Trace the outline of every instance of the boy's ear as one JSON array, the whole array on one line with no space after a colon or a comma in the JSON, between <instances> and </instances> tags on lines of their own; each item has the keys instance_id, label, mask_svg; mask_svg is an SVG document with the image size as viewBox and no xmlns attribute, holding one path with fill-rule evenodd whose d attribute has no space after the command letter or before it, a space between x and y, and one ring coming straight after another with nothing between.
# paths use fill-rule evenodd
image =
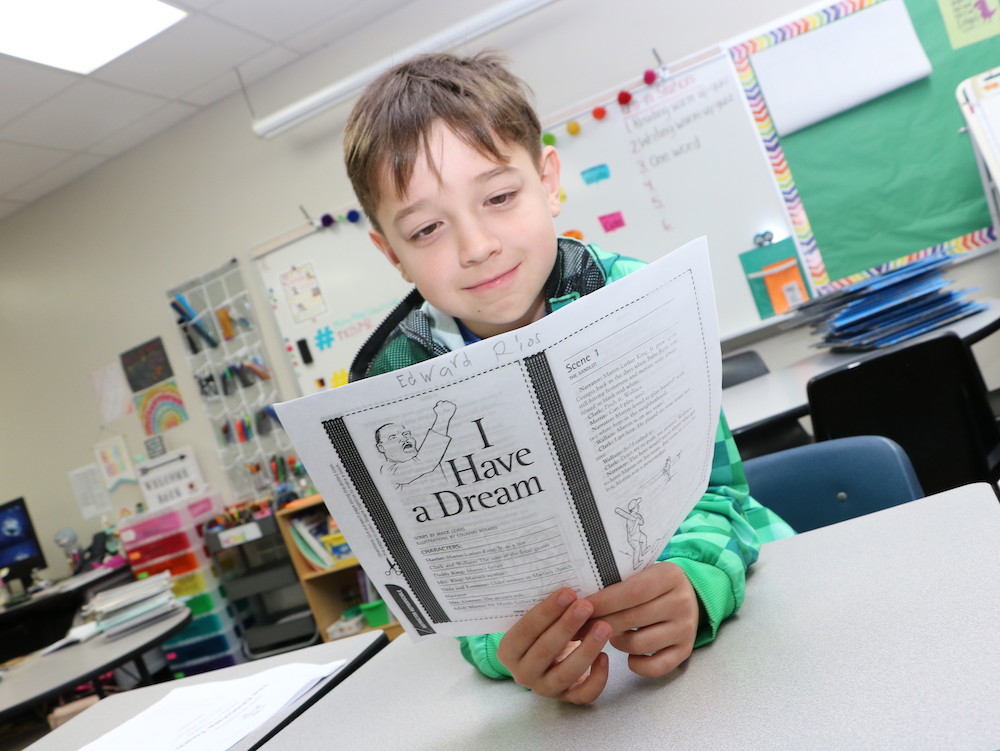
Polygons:
<instances>
[{"instance_id":1,"label":"boy's ear","mask_svg":"<svg viewBox=\"0 0 1000 751\"><path fill-rule=\"evenodd\" d=\"M558 153L553 146L545 146L541 152L540 177L545 188L549 206L553 217L559 216L561 208L561 186L560 177L561 165Z\"/></svg>"},{"instance_id":2,"label":"boy's ear","mask_svg":"<svg viewBox=\"0 0 1000 751\"><path fill-rule=\"evenodd\" d=\"M370 230L369 235L372 241L379 250L386 258L399 272L404 280L409 283L413 283L406 270L386 238L379 232L375 230Z\"/></svg>"}]
</instances>

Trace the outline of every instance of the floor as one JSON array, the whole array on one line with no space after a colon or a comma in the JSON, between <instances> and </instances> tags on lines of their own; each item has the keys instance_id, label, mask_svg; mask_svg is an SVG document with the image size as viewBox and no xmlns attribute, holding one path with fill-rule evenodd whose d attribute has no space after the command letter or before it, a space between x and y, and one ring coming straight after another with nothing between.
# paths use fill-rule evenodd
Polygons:
<instances>
[{"instance_id":1,"label":"floor","mask_svg":"<svg viewBox=\"0 0 1000 751\"><path fill-rule=\"evenodd\" d=\"M28 713L11 720L7 721L0 724L0 751L21 751L44 736L50 730L44 717L36 713Z\"/></svg>"}]
</instances>

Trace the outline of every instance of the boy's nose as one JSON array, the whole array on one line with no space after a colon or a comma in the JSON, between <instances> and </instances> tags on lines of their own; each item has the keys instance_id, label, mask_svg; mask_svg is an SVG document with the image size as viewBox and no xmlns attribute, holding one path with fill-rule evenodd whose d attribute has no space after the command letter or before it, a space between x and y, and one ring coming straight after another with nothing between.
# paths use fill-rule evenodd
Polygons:
<instances>
[{"instance_id":1,"label":"boy's nose","mask_svg":"<svg viewBox=\"0 0 1000 751\"><path fill-rule=\"evenodd\" d=\"M463 225L460 238L460 262L466 265L473 265L481 263L500 250L501 246L500 240L484 221L469 221Z\"/></svg>"}]
</instances>

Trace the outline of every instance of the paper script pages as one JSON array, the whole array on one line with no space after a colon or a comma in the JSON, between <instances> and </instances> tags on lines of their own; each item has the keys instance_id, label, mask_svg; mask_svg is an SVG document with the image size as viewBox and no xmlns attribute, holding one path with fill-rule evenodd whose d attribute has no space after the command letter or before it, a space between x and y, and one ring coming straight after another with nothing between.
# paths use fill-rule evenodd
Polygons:
<instances>
[{"instance_id":1,"label":"paper script pages","mask_svg":"<svg viewBox=\"0 0 1000 751\"><path fill-rule=\"evenodd\" d=\"M277 405L279 417L329 509L366 572L411 636L477 634L506 630L530 608L559 587L568 586L585 595L622 580L651 565L705 489L710 472L721 398L718 329L706 243L703 237L672 252L647 267L578 300L531 325L404 369Z\"/></svg>"}]
</instances>

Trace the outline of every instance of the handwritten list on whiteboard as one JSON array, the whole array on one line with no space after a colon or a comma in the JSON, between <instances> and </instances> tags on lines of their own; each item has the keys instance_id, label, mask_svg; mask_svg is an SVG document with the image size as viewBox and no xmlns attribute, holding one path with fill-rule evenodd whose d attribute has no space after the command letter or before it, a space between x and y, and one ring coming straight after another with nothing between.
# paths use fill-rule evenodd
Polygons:
<instances>
[{"instance_id":1,"label":"handwritten list on whiteboard","mask_svg":"<svg viewBox=\"0 0 1000 751\"><path fill-rule=\"evenodd\" d=\"M607 115L600 119L592 116L593 103L572 119L546 123L546 131L554 135L562 164L562 185L566 197L556 223L559 233L575 230L604 249L650 261L699 236L707 235L723 337L759 325L760 317L738 255L754 247L754 236L770 231L776 242L791 236L792 226L786 207L733 65L727 56L720 55L671 74L663 70L655 82L632 91L632 100L624 106L615 101L601 103Z\"/></svg>"}]
</instances>

